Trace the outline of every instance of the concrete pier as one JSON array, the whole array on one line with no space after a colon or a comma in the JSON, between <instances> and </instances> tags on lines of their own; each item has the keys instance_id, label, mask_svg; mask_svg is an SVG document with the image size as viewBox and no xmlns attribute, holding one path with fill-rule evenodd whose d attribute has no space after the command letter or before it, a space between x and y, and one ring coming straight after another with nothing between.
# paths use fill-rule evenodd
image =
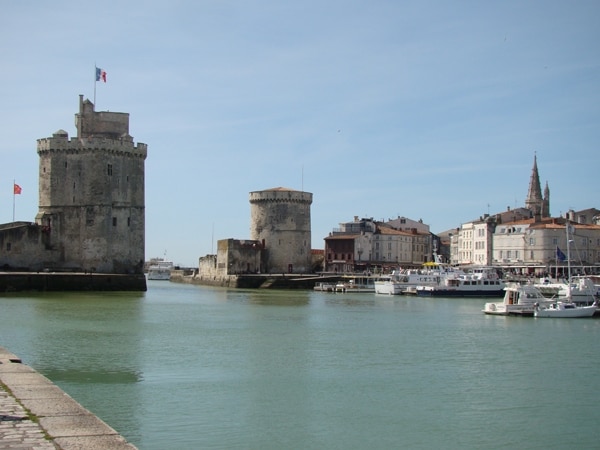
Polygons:
<instances>
[{"instance_id":1,"label":"concrete pier","mask_svg":"<svg viewBox=\"0 0 600 450\"><path fill-rule=\"evenodd\" d=\"M250 289L313 289L318 282L333 282L338 281L343 278L338 275L295 274L252 274L224 275L217 277L205 276L195 273L189 274L182 270L172 270L170 278L171 282L220 287Z\"/></svg>"},{"instance_id":2,"label":"concrete pier","mask_svg":"<svg viewBox=\"0 0 600 450\"><path fill-rule=\"evenodd\" d=\"M17 356L0 347L0 449L22 449L103 450L107 449L118 450L136 450L136 447L129 443L113 429L78 403L48 379L23 363Z\"/></svg>"}]
</instances>

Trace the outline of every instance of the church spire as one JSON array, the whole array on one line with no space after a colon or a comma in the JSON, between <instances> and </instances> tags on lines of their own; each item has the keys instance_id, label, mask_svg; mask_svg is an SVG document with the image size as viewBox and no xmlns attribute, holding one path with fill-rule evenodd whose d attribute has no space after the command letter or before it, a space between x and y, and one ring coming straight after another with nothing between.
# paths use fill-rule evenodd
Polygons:
<instances>
[{"instance_id":1,"label":"church spire","mask_svg":"<svg viewBox=\"0 0 600 450\"><path fill-rule=\"evenodd\" d=\"M542 196L542 192L540 182L537 164L537 156L534 152L534 162L529 184L529 188L527 197L525 203L525 207L530 210L534 216L542 214L544 200Z\"/></svg>"},{"instance_id":2,"label":"church spire","mask_svg":"<svg viewBox=\"0 0 600 450\"><path fill-rule=\"evenodd\" d=\"M547 180L546 182L544 191L543 204L542 213L542 217L551 217L550 212L550 192Z\"/></svg>"}]
</instances>

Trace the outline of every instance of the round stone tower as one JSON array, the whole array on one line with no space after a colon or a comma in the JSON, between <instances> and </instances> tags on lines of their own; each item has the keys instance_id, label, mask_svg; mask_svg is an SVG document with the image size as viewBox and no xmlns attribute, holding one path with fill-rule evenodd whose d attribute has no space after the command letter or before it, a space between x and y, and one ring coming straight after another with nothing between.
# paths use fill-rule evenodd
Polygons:
<instances>
[{"instance_id":1,"label":"round stone tower","mask_svg":"<svg viewBox=\"0 0 600 450\"><path fill-rule=\"evenodd\" d=\"M263 263L263 270L270 273L309 273L311 269L311 230L310 207L312 200L312 193L298 191L280 187L261 191L250 192L251 216L251 239L260 241L264 244Z\"/></svg>"}]
</instances>

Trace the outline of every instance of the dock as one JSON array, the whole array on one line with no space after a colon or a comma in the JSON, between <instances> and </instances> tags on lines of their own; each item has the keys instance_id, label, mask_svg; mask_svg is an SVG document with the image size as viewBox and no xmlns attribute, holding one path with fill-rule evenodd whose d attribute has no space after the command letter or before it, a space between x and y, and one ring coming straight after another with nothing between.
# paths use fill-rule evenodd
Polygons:
<instances>
[{"instance_id":1,"label":"dock","mask_svg":"<svg viewBox=\"0 0 600 450\"><path fill-rule=\"evenodd\" d=\"M129 443L116 431L77 402L48 379L21 361L19 357L0 347L0 449L17 449L106 450L137 450L135 446Z\"/></svg>"}]
</instances>

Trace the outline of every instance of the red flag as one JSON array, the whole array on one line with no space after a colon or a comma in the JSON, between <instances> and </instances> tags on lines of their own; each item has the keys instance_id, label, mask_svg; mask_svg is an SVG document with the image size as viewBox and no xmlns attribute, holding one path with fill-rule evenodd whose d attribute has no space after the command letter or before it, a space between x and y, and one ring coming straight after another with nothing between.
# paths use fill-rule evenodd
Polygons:
<instances>
[{"instance_id":1,"label":"red flag","mask_svg":"<svg viewBox=\"0 0 600 450\"><path fill-rule=\"evenodd\" d=\"M14 194L16 195L20 195L22 191L22 189L18 184L14 183Z\"/></svg>"}]
</instances>

